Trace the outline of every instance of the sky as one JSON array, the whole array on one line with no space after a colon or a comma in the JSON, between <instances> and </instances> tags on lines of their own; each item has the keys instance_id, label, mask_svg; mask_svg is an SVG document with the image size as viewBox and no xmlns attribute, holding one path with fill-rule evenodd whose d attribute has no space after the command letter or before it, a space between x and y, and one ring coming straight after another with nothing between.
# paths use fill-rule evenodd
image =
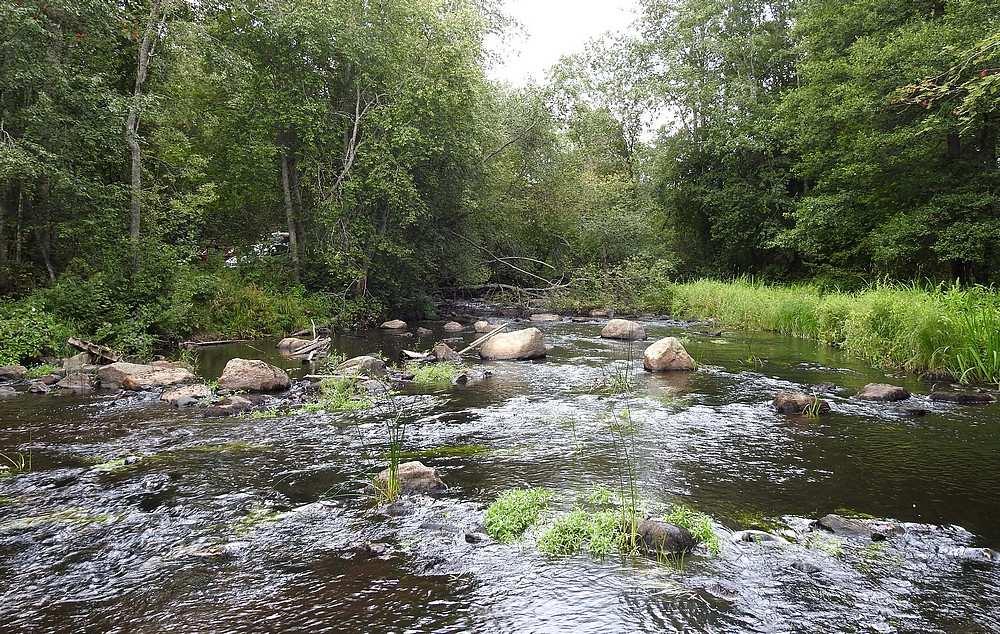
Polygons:
<instances>
[{"instance_id":1,"label":"sky","mask_svg":"<svg viewBox=\"0 0 1000 634\"><path fill-rule=\"evenodd\" d=\"M501 61L490 70L490 77L517 85L524 85L532 81L541 82L545 76L545 71L563 56L581 51L587 41L608 31L625 29L633 20L639 0L505 0L506 11L521 24L524 32L521 37L514 36L507 42L493 42L493 49L501 55Z\"/></svg>"}]
</instances>

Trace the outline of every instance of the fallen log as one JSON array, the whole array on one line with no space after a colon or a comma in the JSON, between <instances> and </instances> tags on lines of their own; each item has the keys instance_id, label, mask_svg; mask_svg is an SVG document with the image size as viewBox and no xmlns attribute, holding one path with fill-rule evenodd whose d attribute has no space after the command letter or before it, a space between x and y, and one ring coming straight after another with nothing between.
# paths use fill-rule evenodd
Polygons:
<instances>
[{"instance_id":1,"label":"fallen log","mask_svg":"<svg viewBox=\"0 0 1000 634\"><path fill-rule=\"evenodd\" d=\"M250 341L247 339L232 339L228 340L198 341L185 341L178 345L182 348L190 348L205 347L245 342Z\"/></svg>"},{"instance_id":2,"label":"fallen log","mask_svg":"<svg viewBox=\"0 0 1000 634\"><path fill-rule=\"evenodd\" d=\"M90 353L98 362L113 363L117 362L121 360L121 355L117 353L109 347L72 337L71 336L67 341L69 345L82 351Z\"/></svg>"},{"instance_id":3,"label":"fallen log","mask_svg":"<svg viewBox=\"0 0 1000 634\"><path fill-rule=\"evenodd\" d=\"M312 352L326 348L327 349L331 346L332 340L328 338L324 338L322 339L317 339L306 345L305 345L288 353L292 356L305 356Z\"/></svg>"}]
</instances>

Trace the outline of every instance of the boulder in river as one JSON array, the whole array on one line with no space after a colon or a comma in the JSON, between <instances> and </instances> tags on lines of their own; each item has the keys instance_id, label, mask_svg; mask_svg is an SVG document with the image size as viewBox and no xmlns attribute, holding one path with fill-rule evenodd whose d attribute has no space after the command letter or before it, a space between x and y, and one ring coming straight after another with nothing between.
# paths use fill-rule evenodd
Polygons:
<instances>
[{"instance_id":1,"label":"boulder in river","mask_svg":"<svg viewBox=\"0 0 1000 634\"><path fill-rule=\"evenodd\" d=\"M461 363L461 356L449 346L442 342L435 345L428 354L426 360L433 362L444 362Z\"/></svg>"},{"instance_id":2,"label":"boulder in river","mask_svg":"<svg viewBox=\"0 0 1000 634\"><path fill-rule=\"evenodd\" d=\"M512 332L497 334L482 344L479 350L481 358L487 360L528 360L546 357L546 349L542 332L536 328L528 328Z\"/></svg>"},{"instance_id":3,"label":"boulder in river","mask_svg":"<svg viewBox=\"0 0 1000 634\"><path fill-rule=\"evenodd\" d=\"M675 371L691 371L696 369L696 363L684 348L680 341L674 337L666 337L655 342L646 348L643 357L643 366L646 371L652 372Z\"/></svg>"},{"instance_id":4,"label":"boulder in river","mask_svg":"<svg viewBox=\"0 0 1000 634\"><path fill-rule=\"evenodd\" d=\"M205 409L204 414L205 417L225 417L238 415L249 411L254 408L255 402L245 396L230 396L220 401Z\"/></svg>"},{"instance_id":5,"label":"boulder in river","mask_svg":"<svg viewBox=\"0 0 1000 634\"><path fill-rule=\"evenodd\" d=\"M417 336L423 337L424 336L429 336L433 334L433 331L427 328L423 327L418 327L416 331Z\"/></svg>"},{"instance_id":6,"label":"boulder in river","mask_svg":"<svg viewBox=\"0 0 1000 634\"><path fill-rule=\"evenodd\" d=\"M530 321L535 322L554 322L562 320L559 315L551 313L539 313L530 315Z\"/></svg>"},{"instance_id":7,"label":"boulder in river","mask_svg":"<svg viewBox=\"0 0 1000 634\"><path fill-rule=\"evenodd\" d=\"M871 383L864 386L857 395L858 399L892 402L905 400L911 398L911 393L903 387L895 386L887 384Z\"/></svg>"},{"instance_id":8,"label":"boulder in river","mask_svg":"<svg viewBox=\"0 0 1000 634\"><path fill-rule=\"evenodd\" d=\"M763 531L750 529L736 532L732 534L731 539L734 543L744 542L753 543L788 543L786 539L777 535Z\"/></svg>"},{"instance_id":9,"label":"boulder in river","mask_svg":"<svg viewBox=\"0 0 1000 634\"><path fill-rule=\"evenodd\" d=\"M658 555L677 555L687 553L693 550L699 541L686 529L667 522L661 519L651 518L640 522L637 527L638 535L646 549L646 550Z\"/></svg>"},{"instance_id":10,"label":"boulder in river","mask_svg":"<svg viewBox=\"0 0 1000 634\"><path fill-rule=\"evenodd\" d=\"M75 373L82 372L87 367L93 364L94 360L92 355L88 352L84 351L73 356L63 359L62 364L63 370L67 373Z\"/></svg>"},{"instance_id":11,"label":"boulder in river","mask_svg":"<svg viewBox=\"0 0 1000 634\"><path fill-rule=\"evenodd\" d=\"M483 320L475 321L474 328L475 332L481 334L485 334L491 332L500 325L491 324L487 321Z\"/></svg>"},{"instance_id":12,"label":"boulder in river","mask_svg":"<svg viewBox=\"0 0 1000 634\"><path fill-rule=\"evenodd\" d=\"M418 461L412 461L399 464L397 474L400 486L400 493L405 495L435 493L448 488L437 474L435 469L427 466ZM384 490L387 485L389 476L389 470L385 469L378 474L377 478L379 485Z\"/></svg>"},{"instance_id":13,"label":"boulder in river","mask_svg":"<svg viewBox=\"0 0 1000 634\"><path fill-rule=\"evenodd\" d=\"M461 332L466 328L460 322L450 321L444 324L443 329L446 332Z\"/></svg>"},{"instance_id":14,"label":"boulder in river","mask_svg":"<svg viewBox=\"0 0 1000 634\"><path fill-rule=\"evenodd\" d=\"M997 401L996 397L991 394L982 392L942 392L931 392L930 399L936 402L947 402L961 404L988 404Z\"/></svg>"},{"instance_id":15,"label":"boulder in river","mask_svg":"<svg viewBox=\"0 0 1000 634\"><path fill-rule=\"evenodd\" d=\"M160 400L176 407L187 407L195 405L211 397L213 391L206 385L198 384L175 387L161 394Z\"/></svg>"},{"instance_id":16,"label":"boulder in river","mask_svg":"<svg viewBox=\"0 0 1000 634\"><path fill-rule=\"evenodd\" d=\"M384 322L381 326L382 329L391 330L403 330L407 328L407 324L405 321L397 319Z\"/></svg>"},{"instance_id":17,"label":"boulder in river","mask_svg":"<svg viewBox=\"0 0 1000 634\"><path fill-rule=\"evenodd\" d=\"M345 375L354 376L361 374L371 377L384 377L387 373L385 363L380 359L373 356L365 355L349 359L337 366L336 373Z\"/></svg>"},{"instance_id":18,"label":"boulder in river","mask_svg":"<svg viewBox=\"0 0 1000 634\"><path fill-rule=\"evenodd\" d=\"M289 377L284 371L261 360L234 358L227 363L219 380L220 389L232 391L263 392L272 392L287 389L290 384Z\"/></svg>"},{"instance_id":19,"label":"boulder in river","mask_svg":"<svg viewBox=\"0 0 1000 634\"><path fill-rule=\"evenodd\" d=\"M292 352L312 343L314 340L295 337L287 337L282 339L281 339L277 345L278 352L287 353Z\"/></svg>"},{"instance_id":20,"label":"boulder in river","mask_svg":"<svg viewBox=\"0 0 1000 634\"><path fill-rule=\"evenodd\" d=\"M826 413L830 411L830 406L826 401L816 396L799 392L779 392L775 397L772 404L779 413L788 414L803 414L813 411L817 414Z\"/></svg>"},{"instance_id":21,"label":"boulder in river","mask_svg":"<svg viewBox=\"0 0 1000 634\"><path fill-rule=\"evenodd\" d=\"M29 392L33 394L46 394L50 392L52 388L51 386L59 382L57 380L56 383L48 384L41 381L35 381L30 384Z\"/></svg>"},{"instance_id":22,"label":"boulder in river","mask_svg":"<svg viewBox=\"0 0 1000 634\"><path fill-rule=\"evenodd\" d=\"M119 362L99 367L97 373L101 386L107 388L121 388L129 390L144 390L165 387L194 381L196 377L191 371L184 368L167 368L149 365Z\"/></svg>"},{"instance_id":23,"label":"boulder in river","mask_svg":"<svg viewBox=\"0 0 1000 634\"><path fill-rule=\"evenodd\" d=\"M5 366L0 366L0 380L19 380L24 379L28 371L26 367L19 365L9 365Z\"/></svg>"},{"instance_id":24,"label":"boulder in river","mask_svg":"<svg viewBox=\"0 0 1000 634\"><path fill-rule=\"evenodd\" d=\"M589 311L589 316L595 318L606 318L613 317L615 311L608 309L596 309Z\"/></svg>"},{"instance_id":25,"label":"boulder in river","mask_svg":"<svg viewBox=\"0 0 1000 634\"><path fill-rule=\"evenodd\" d=\"M8 386L0 386L0 399L11 398L16 396L19 394L15 388ZM47 386L43 386L47 392L48 390Z\"/></svg>"},{"instance_id":26,"label":"boulder in river","mask_svg":"<svg viewBox=\"0 0 1000 634\"><path fill-rule=\"evenodd\" d=\"M647 339L646 333L642 325L633 321L622 319L612 319L603 328L600 335L603 338L633 341Z\"/></svg>"}]
</instances>

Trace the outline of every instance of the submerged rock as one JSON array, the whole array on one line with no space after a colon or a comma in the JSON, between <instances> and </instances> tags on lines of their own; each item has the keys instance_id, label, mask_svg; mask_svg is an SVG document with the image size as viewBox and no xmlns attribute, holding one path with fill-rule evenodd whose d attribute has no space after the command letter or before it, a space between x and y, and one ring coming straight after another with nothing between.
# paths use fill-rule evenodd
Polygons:
<instances>
[{"instance_id":1,"label":"submerged rock","mask_svg":"<svg viewBox=\"0 0 1000 634\"><path fill-rule=\"evenodd\" d=\"M163 387L191 382L196 379L195 374L184 368L167 368L149 365L119 362L99 367L97 374L101 386L107 388L121 388L129 390L144 390Z\"/></svg>"},{"instance_id":2,"label":"submerged rock","mask_svg":"<svg viewBox=\"0 0 1000 634\"><path fill-rule=\"evenodd\" d=\"M973 392L933 392L930 396L931 400L937 402L947 402L961 404L988 404L997 401L996 397L989 393Z\"/></svg>"},{"instance_id":3,"label":"submerged rock","mask_svg":"<svg viewBox=\"0 0 1000 634\"><path fill-rule=\"evenodd\" d=\"M692 371L696 369L696 363L684 348L680 341L674 337L666 337L655 342L645 349L643 357L643 366L646 371L653 372L676 371Z\"/></svg>"},{"instance_id":4,"label":"submerged rock","mask_svg":"<svg viewBox=\"0 0 1000 634\"><path fill-rule=\"evenodd\" d=\"M204 417L225 417L238 415L250 411L256 405L253 401L242 396L231 396L220 401L207 408L204 413Z\"/></svg>"},{"instance_id":5,"label":"submerged rock","mask_svg":"<svg viewBox=\"0 0 1000 634\"><path fill-rule=\"evenodd\" d=\"M688 530L660 519L650 518L640 522L637 528L638 534L647 551L660 555L676 555L690 552L697 546L698 542L694 536Z\"/></svg>"},{"instance_id":6,"label":"submerged rock","mask_svg":"<svg viewBox=\"0 0 1000 634\"><path fill-rule=\"evenodd\" d=\"M9 386L0 386L0 399L11 398L17 396L18 392L13 388ZM48 391L47 387L44 388Z\"/></svg>"},{"instance_id":7,"label":"submerged rock","mask_svg":"<svg viewBox=\"0 0 1000 634\"><path fill-rule=\"evenodd\" d=\"M540 358L547 356L543 333L536 328L528 328L514 332L497 334L483 343L479 350L481 358L488 360L528 360Z\"/></svg>"},{"instance_id":8,"label":"submerged rock","mask_svg":"<svg viewBox=\"0 0 1000 634\"><path fill-rule=\"evenodd\" d=\"M270 392L287 389L290 384L289 377L284 371L261 360L234 358L227 363L219 380L219 388L231 391Z\"/></svg>"},{"instance_id":9,"label":"submerged rock","mask_svg":"<svg viewBox=\"0 0 1000 634\"><path fill-rule=\"evenodd\" d=\"M77 392L86 392L92 390L94 386L94 380L92 376L88 374L78 373L68 375L56 383L54 387Z\"/></svg>"},{"instance_id":10,"label":"submerged rock","mask_svg":"<svg viewBox=\"0 0 1000 634\"><path fill-rule=\"evenodd\" d=\"M363 374L370 377L384 377L387 373L385 363L380 359L373 356L365 355L348 359L336 367L336 373L353 376Z\"/></svg>"},{"instance_id":11,"label":"submerged rock","mask_svg":"<svg viewBox=\"0 0 1000 634\"><path fill-rule=\"evenodd\" d=\"M19 380L24 379L28 371L26 367L19 365L9 365L5 366L0 366L0 380Z\"/></svg>"},{"instance_id":12,"label":"submerged rock","mask_svg":"<svg viewBox=\"0 0 1000 634\"><path fill-rule=\"evenodd\" d=\"M469 369L460 373L453 378L452 383L454 385L466 385L479 382L492 376L492 372L485 370Z\"/></svg>"},{"instance_id":13,"label":"submerged rock","mask_svg":"<svg viewBox=\"0 0 1000 634\"><path fill-rule=\"evenodd\" d=\"M857 394L858 399L892 402L909 399L912 395L909 391L902 387L885 384L872 383L864 386Z\"/></svg>"},{"instance_id":14,"label":"submerged rock","mask_svg":"<svg viewBox=\"0 0 1000 634\"><path fill-rule=\"evenodd\" d=\"M647 335L642 325L633 321L621 319L612 319L603 328L600 335L603 338L633 341L646 339Z\"/></svg>"},{"instance_id":15,"label":"submerged rock","mask_svg":"<svg viewBox=\"0 0 1000 634\"><path fill-rule=\"evenodd\" d=\"M822 568L815 564L806 560L800 559L792 563L791 566L794 569L809 575L816 574L822 572Z\"/></svg>"},{"instance_id":16,"label":"submerged rock","mask_svg":"<svg viewBox=\"0 0 1000 634\"><path fill-rule=\"evenodd\" d=\"M446 332L461 332L465 330L465 326L457 322L453 321L450 321L444 324L443 329Z\"/></svg>"},{"instance_id":17,"label":"submerged rock","mask_svg":"<svg viewBox=\"0 0 1000 634\"><path fill-rule=\"evenodd\" d=\"M447 487L437 474L435 469L427 466L418 461L413 461L399 464L397 474L400 486L400 492L405 495L435 493L447 489ZM378 474L377 479L380 487L384 489L387 485L389 476L389 470L385 469Z\"/></svg>"},{"instance_id":18,"label":"submerged rock","mask_svg":"<svg viewBox=\"0 0 1000 634\"><path fill-rule=\"evenodd\" d=\"M849 518L834 514L829 514L813 522L814 526L839 536L856 537L869 537L874 541L881 541L891 536L903 534L904 530L901 526L892 522L873 519Z\"/></svg>"},{"instance_id":19,"label":"submerged rock","mask_svg":"<svg viewBox=\"0 0 1000 634\"><path fill-rule=\"evenodd\" d=\"M417 336L429 336L433 334L433 331L427 328L422 327L418 327L416 331Z\"/></svg>"},{"instance_id":20,"label":"submerged rock","mask_svg":"<svg viewBox=\"0 0 1000 634\"><path fill-rule=\"evenodd\" d=\"M193 385L179 387L166 391L161 395L160 400L169 404L175 407L187 407L195 405L211 397L212 393L211 388L206 385L197 384Z\"/></svg>"},{"instance_id":21,"label":"submerged rock","mask_svg":"<svg viewBox=\"0 0 1000 634\"><path fill-rule=\"evenodd\" d=\"M559 315L551 313L539 313L530 315L530 321L535 322L553 322L560 321L561 317Z\"/></svg>"},{"instance_id":22,"label":"submerged rock","mask_svg":"<svg viewBox=\"0 0 1000 634\"><path fill-rule=\"evenodd\" d=\"M596 309L589 311L589 316L596 318L604 318L613 317L614 311L607 309Z\"/></svg>"},{"instance_id":23,"label":"submerged rock","mask_svg":"<svg viewBox=\"0 0 1000 634\"><path fill-rule=\"evenodd\" d=\"M743 542L756 543L787 543L787 540L782 537L763 531L750 529L736 532L731 536L731 540L735 543Z\"/></svg>"},{"instance_id":24,"label":"submerged rock","mask_svg":"<svg viewBox=\"0 0 1000 634\"><path fill-rule=\"evenodd\" d=\"M382 329L393 330L402 330L407 328L407 322L397 319L384 322L381 326Z\"/></svg>"},{"instance_id":25,"label":"submerged rock","mask_svg":"<svg viewBox=\"0 0 1000 634\"><path fill-rule=\"evenodd\" d=\"M827 402L813 395L797 392L779 392L775 397L772 403L775 408L779 413L788 414L803 414L814 409L816 414L820 414L829 412L831 408Z\"/></svg>"},{"instance_id":26,"label":"submerged rock","mask_svg":"<svg viewBox=\"0 0 1000 634\"><path fill-rule=\"evenodd\" d=\"M36 381L31 384L29 388L29 392L35 394L46 394L50 392L52 388L51 386L56 384L49 384L42 381Z\"/></svg>"}]
</instances>

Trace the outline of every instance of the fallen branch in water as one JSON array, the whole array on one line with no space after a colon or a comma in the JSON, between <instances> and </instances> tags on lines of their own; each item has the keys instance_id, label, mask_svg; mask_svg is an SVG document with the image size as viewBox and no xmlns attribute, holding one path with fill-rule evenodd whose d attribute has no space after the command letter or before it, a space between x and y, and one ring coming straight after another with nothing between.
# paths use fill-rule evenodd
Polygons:
<instances>
[{"instance_id":1,"label":"fallen branch in water","mask_svg":"<svg viewBox=\"0 0 1000 634\"><path fill-rule=\"evenodd\" d=\"M198 341L190 341L182 342L179 346L183 348L207 347L210 346L223 345L235 343L241 343L249 341L248 339L232 339L230 340Z\"/></svg>"}]
</instances>

